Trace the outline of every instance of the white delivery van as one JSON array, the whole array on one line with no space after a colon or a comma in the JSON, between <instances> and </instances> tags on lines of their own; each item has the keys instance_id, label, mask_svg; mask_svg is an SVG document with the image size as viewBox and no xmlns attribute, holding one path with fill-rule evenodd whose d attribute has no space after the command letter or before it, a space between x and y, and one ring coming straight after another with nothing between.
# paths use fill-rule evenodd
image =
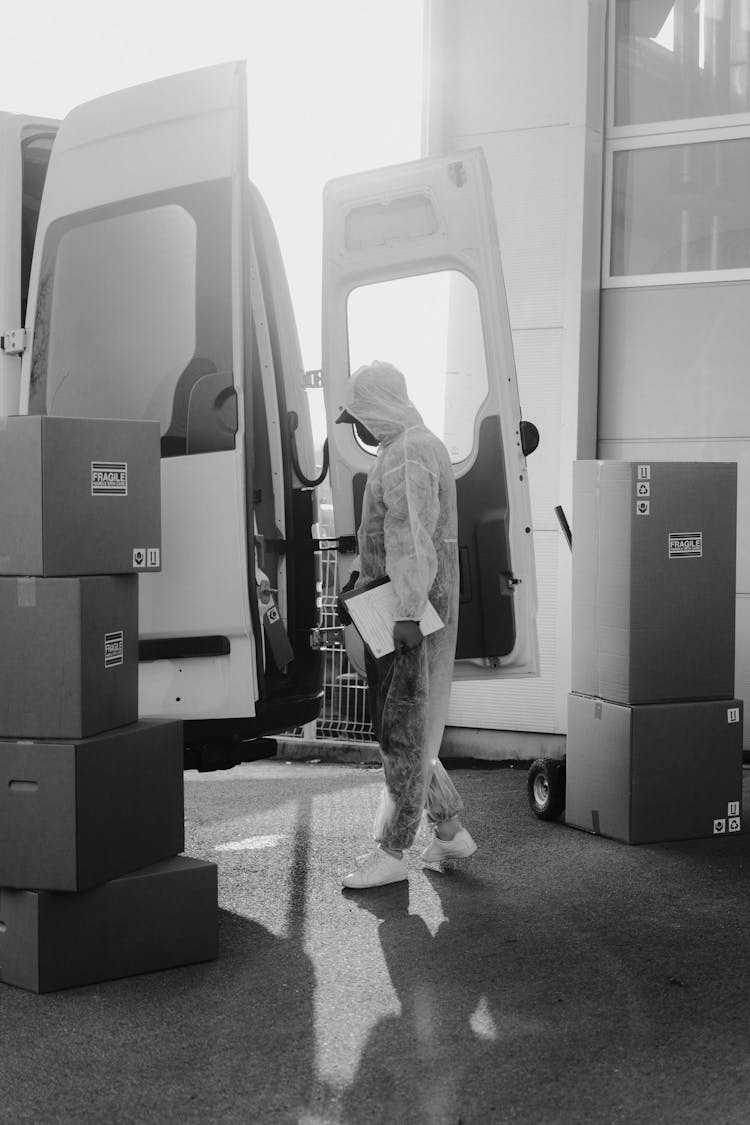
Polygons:
<instances>
[{"instance_id":1,"label":"white delivery van","mask_svg":"<svg viewBox=\"0 0 750 1125\"><path fill-rule=\"evenodd\" d=\"M209 768L272 753L267 737L315 719L322 702L322 660L314 645L319 589L315 461L300 347L280 253L266 206L248 177L245 66L232 62L117 92L74 109L61 123L0 114L1 160L0 413L159 420L162 429L162 572L140 575L140 713L183 719L188 764ZM349 372L366 359L387 358L406 370L415 402L451 449L459 490L462 591L457 673L477 677L536 671L535 584L525 454L534 444L533 428L521 420L490 191L481 151L335 180L325 192L323 374L328 416L335 419ZM344 576L351 560L364 480L374 452L359 445L350 427L329 427L332 496Z\"/></svg>"}]
</instances>

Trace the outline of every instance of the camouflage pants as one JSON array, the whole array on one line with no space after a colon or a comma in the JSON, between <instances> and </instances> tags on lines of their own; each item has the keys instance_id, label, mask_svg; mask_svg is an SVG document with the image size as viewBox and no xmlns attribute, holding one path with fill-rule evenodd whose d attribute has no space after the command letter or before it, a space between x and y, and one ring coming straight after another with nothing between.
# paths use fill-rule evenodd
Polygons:
<instances>
[{"instance_id":1,"label":"camouflage pants","mask_svg":"<svg viewBox=\"0 0 750 1125\"><path fill-rule=\"evenodd\" d=\"M417 648L404 655L391 654L377 661L367 653L367 674L371 713L384 768L385 787L375 820L374 835L377 842L391 849L406 849L414 844L425 808L429 820L435 824L461 814L463 807L461 798L438 757L448 706L453 655L446 661L446 629L425 638Z\"/></svg>"}]
</instances>

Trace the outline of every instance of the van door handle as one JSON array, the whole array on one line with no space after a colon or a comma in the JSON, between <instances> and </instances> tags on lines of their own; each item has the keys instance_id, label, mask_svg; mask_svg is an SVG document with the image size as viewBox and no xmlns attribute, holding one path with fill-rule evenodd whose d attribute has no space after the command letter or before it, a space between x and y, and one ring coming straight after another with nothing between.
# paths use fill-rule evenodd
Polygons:
<instances>
[{"instance_id":1,"label":"van door handle","mask_svg":"<svg viewBox=\"0 0 750 1125\"><path fill-rule=\"evenodd\" d=\"M319 486L324 480L328 471L329 461L328 438L325 439L323 447L323 463L320 475L315 479L310 479L306 477L301 468L299 461L295 435L299 422L298 414L294 411L289 411L287 415L290 439L290 452L294 472L305 487L312 488Z\"/></svg>"}]
</instances>

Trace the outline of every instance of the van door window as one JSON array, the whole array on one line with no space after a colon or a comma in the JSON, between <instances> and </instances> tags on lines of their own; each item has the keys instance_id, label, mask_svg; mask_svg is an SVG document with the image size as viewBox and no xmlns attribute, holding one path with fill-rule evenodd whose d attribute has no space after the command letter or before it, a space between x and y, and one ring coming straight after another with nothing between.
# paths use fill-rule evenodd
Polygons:
<instances>
[{"instance_id":1,"label":"van door window","mask_svg":"<svg viewBox=\"0 0 750 1125\"><path fill-rule=\"evenodd\" d=\"M21 324L25 321L31 266L42 195L54 137L54 132L44 132L26 136L22 141L22 197L21 220Z\"/></svg>"},{"instance_id":2,"label":"van door window","mask_svg":"<svg viewBox=\"0 0 750 1125\"><path fill-rule=\"evenodd\" d=\"M237 409L232 374L230 197L223 184L197 185L162 200L151 198L67 218L50 227L44 252L34 333L29 411L58 415L159 420L164 456L233 449L237 427Z\"/></svg>"},{"instance_id":3,"label":"van door window","mask_svg":"<svg viewBox=\"0 0 750 1125\"><path fill-rule=\"evenodd\" d=\"M376 359L393 363L405 375L410 396L427 426L445 442L454 465L464 461L472 454L477 415L488 393L488 381L478 293L475 284L459 271L452 270L388 280L357 288L350 293L347 306L350 371Z\"/></svg>"}]
</instances>

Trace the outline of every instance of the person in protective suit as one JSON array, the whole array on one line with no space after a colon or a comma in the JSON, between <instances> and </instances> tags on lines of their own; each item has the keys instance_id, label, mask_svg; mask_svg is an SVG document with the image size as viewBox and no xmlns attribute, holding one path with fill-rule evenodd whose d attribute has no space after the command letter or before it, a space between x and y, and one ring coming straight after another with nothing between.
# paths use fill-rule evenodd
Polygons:
<instances>
[{"instance_id":1,"label":"person in protective suit","mask_svg":"<svg viewBox=\"0 0 750 1125\"><path fill-rule=\"evenodd\" d=\"M408 870L402 854L415 842L424 808L433 827L433 840L420 856L426 864L472 855L477 847L458 819L463 809L461 798L438 758L447 714L455 655L459 590L456 491L448 450L426 426L408 396L404 375L391 364L376 361L357 370L350 380L346 405L336 422L353 424L362 442L380 448L367 480L358 537L357 587L384 576L390 577L398 605L393 633L395 651L377 661L366 649L366 667L373 722L384 767L385 785L375 820L374 837L379 846L342 879L344 887L362 889L407 879ZM445 625L440 629L423 637L419 623L429 599Z\"/></svg>"}]
</instances>

